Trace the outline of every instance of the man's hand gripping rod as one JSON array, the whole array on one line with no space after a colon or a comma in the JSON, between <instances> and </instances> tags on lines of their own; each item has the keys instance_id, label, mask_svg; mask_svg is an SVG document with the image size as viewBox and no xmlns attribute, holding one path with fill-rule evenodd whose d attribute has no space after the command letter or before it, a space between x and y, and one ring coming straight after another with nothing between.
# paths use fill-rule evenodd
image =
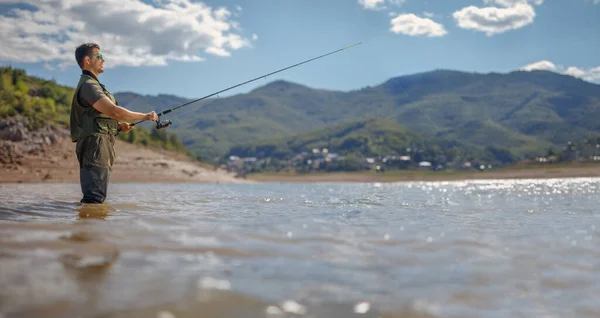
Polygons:
<instances>
[{"instance_id":1,"label":"man's hand gripping rod","mask_svg":"<svg viewBox=\"0 0 600 318\"><path fill-rule=\"evenodd\" d=\"M164 111L156 115L159 117L159 118L156 122L156 128L159 129L166 128L173 123L169 120L160 121L160 115L161 116L169 113L175 110L188 105L211 97L232 89L249 83L266 77L283 71L291 68L296 67L314 60L336 53L350 48L361 44L361 42L354 44L332 52L324 54L319 56L284 68L261 76L255 78L239 84L230 87L192 101L183 104L173 108ZM134 126L144 121L143 120L136 122L132 123L131 126Z\"/></svg>"}]
</instances>

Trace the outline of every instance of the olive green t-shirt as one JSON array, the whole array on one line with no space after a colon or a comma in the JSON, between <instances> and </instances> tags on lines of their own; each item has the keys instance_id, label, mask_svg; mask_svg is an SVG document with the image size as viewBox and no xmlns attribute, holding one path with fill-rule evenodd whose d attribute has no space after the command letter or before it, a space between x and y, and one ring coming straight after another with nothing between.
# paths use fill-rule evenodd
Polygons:
<instances>
[{"instance_id":1,"label":"olive green t-shirt","mask_svg":"<svg viewBox=\"0 0 600 318\"><path fill-rule=\"evenodd\" d=\"M91 83L87 82L81 86L79 93L79 102L81 106L86 107L90 107L103 97L107 97L104 92L101 86L96 82Z\"/></svg>"}]
</instances>

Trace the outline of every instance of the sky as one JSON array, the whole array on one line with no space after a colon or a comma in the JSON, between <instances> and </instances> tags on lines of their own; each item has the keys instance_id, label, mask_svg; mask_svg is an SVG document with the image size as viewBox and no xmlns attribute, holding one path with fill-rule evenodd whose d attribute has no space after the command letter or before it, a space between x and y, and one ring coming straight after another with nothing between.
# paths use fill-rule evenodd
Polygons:
<instances>
[{"instance_id":1,"label":"sky","mask_svg":"<svg viewBox=\"0 0 600 318\"><path fill-rule=\"evenodd\" d=\"M149 95L168 94L191 98L198 98L320 55L358 43L359 45L228 91L221 96L240 94L281 79L318 89L349 91L378 85L393 77L441 69L483 73L541 69L569 75L600 84L600 0L233 0L0 0L0 65L24 69L30 75L54 80L59 84L75 87L81 72L75 61L74 52L77 45L86 42L98 43L105 58L105 71L99 79L112 92L132 92Z\"/></svg>"}]
</instances>

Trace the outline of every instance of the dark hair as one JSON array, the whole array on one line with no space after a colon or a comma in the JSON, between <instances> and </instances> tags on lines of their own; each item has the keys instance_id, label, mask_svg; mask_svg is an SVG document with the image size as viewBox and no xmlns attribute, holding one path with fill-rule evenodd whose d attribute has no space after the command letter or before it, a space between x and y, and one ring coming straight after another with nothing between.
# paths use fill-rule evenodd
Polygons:
<instances>
[{"instance_id":1,"label":"dark hair","mask_svg":"<svg viewBox=\"0 0 600 318\"><path fill-rule=\"evenodd\" d=\"M85 43L78 46L75 51L75 56L77 63L78 64L81 69L82 67L82 62L84 57L90 54L93 49L100 49L99 45L95 43Z\"/></svg>"}]
</instances>

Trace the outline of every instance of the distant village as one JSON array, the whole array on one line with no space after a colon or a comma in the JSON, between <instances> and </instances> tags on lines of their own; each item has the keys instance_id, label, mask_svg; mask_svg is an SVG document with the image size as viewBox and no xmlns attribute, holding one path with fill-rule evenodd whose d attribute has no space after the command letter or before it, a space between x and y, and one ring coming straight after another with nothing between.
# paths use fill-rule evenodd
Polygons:
<instances>
[{"instance_id":1,"label":"distant village","mask_svg":"<svg viewBox=\"0 0 600 318\"><path fill-rule=\"evenodd\" d=\"M372 157L342 156L336 153L329 152L328 148L315 148L310 152L303 152L298 154L289 160L279 160L271 158L260 159L253 157L245 158L241 158L237 156L230 156L226 164L222 167L230 171L246 174L250 173L268 171L290 171L303 173L316 172L339 171L349 171L372 170L383 173L387 170L408 169L435 170L442 170L451 168L456 169L491 169L494 167L482 163L465 161L466 162L459 162L445 161L445 156L440 156L434 161L421 160L419 161L415 160L413 150L408 147L406 155L393 155Z\"/></svg>"},{"instance_id":2,"label":"distant village","mask_svg":"<svg viewBox=\"0 0 600 318\"><path fill-rule=\"evenodd\" d=\"M302 152L287 160L281 160L274 158L261 158L251 157L243 158L233 155L228 157L226 163L222 164L220 168L242 175L261 172L290 172L303 173L341 171L355 171L368 170L383 173L387 170L427 170L431 171L456 170L490 170L499 167L485 162L473 161L448 161L444 155L436 156L434 160L415 160L418 156L418 149L407 148L404 155L392 155L372 157L359 157L355 155L342 156L334 152L330 152L328 148L314 148L309 152ZM590 145L590 140L577 144L570 142L558 154L550 149L546 155L524 160L527 164L545 164L576 161L583 162L600 162L600 144Z\"/></svg>"}]
</instances>

